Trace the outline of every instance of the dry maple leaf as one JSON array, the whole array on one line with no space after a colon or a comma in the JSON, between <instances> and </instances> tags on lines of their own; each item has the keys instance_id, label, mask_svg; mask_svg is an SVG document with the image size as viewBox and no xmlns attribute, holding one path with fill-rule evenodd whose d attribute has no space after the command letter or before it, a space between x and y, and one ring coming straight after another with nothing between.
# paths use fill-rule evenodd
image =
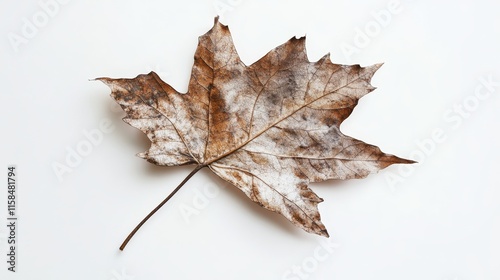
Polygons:
<instances>
[{"instance_id":1,"label":"dry maple leaf","mask_svg":"<svg viewBox=\"0 0 500 280\"><path fill-rule=\"evenodd\" d=\"M328 237L327 230L320 220L317 204L323 201L308 186L310 182L318 182L330 179L342 179L361 178L395 163L412 163L414 162L381 152L379 148L344 135L340 131L339 126L350 114L360 98L375 89L370 84L371 77L381 64L365 67L332 64L328 54L316 62L309 62L305 48L305 37L292 39L272 50L252 65L246 66L240 59L235 49L228 27L221 24L216 17L213 29L200 37L187 93L181 94L160 79L154 72L131 79L97 78L111 88L113 97L121 106L126 113L125 122L143 131L151 141L151 148L139 156L156 165L172 166L192 164L197 166L180 185L138 225L122 245L121 250L142 224L153 214L193 175L203 167L207 167L220 177L239 188L253 201L265 208L278 213L306 231Z\"/></svg>"}]
</instances>

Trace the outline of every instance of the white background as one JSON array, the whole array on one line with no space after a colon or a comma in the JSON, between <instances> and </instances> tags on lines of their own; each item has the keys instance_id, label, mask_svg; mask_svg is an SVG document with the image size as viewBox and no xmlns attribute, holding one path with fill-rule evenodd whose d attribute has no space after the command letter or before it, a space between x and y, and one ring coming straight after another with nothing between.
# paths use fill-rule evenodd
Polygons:
<instances>
[{"instance_id":1,"label":"white background","mask_svg":"<svg viewBox=\"0 0 500 280\"><path fill-rule=\"evenodd\" d=\"M90 279L94 280L213 279L462 280L500 280L500 181L499 177L500 33L499 1L396 1L397 10L388 11L389 1L263 1L237 0L171 1L70 1L53 8L49 17L38 1L2 1L0 5L1 156L2 182L6 182L6 165L18 165L18 273L7 272L7 227L0 226L0 279ZM123 253L117 249L128 232L188 174L193 167L160 168L133 155L149 148L147 137L120 120L124 113L115 110L106 85L88 80L100 76L131 77L154 70L178 90L185 93L198 37L210 29L217 14L230 27L238 52L247 66L293 36L307 35L308 56L312 62L329 52L334 63L367 65L386 62L371 81L378 89L362 99L342 128L346 134L379 146L383 151L420 161L411 167L394 166L362 180L326 182L310 186L326 201L319 206L324 224L329 228L331 248L322 244L326 239L303 232L281 217L257 206L239 191L205 169L192 178L177 195L140 230ZM93 131L108 120L114 130L92 145L92 150L58 179L53 165L67 165L68 152L88 143L83 131ZM6 183L0 190L1 225L6 224ZM498 81L487 89L480 80ZM195 211L183 216L182 208Z\"/></svg>"}]
</instances>

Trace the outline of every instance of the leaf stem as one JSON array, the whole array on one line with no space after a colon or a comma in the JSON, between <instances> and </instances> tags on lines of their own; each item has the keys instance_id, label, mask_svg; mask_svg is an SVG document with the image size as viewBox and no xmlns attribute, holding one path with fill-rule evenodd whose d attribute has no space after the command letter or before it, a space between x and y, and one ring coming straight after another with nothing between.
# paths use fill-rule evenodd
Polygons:
<instances>
[{"instance_id":1,"label":"leaf stem","mask_svg":"<svg viewBox=\"0 0 500 280\"><path fill-rule=\"evenodd\" d=\"M185 179L154 209L134 228L123 242L119 249L123 251L126 246L131 239L135 234L147 220L157 212L178 190L195 174L202 168L208 166L206 165L197 165L195 169L189 173Z\"/></svg>"}]
</instances>

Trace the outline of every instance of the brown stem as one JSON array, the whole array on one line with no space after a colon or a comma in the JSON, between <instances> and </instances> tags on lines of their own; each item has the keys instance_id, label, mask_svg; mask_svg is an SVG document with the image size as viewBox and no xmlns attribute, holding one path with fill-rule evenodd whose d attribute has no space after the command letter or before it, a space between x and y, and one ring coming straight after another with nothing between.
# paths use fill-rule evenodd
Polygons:
<instances>
[{"instance_id":1,"label":"brown stem","mask_svg":"<svg viewBox=\"0 0 500 280\"><path fill-rule=\"evenodd\" d=\"M123 250L126 246L130 240L146 221L152 216L171 198L189 179L202 168L208 166L206 165L198 165L170 194L154 209L136 226L123 242L119 249L123 251Z\"/></svg>"}]
</instances>

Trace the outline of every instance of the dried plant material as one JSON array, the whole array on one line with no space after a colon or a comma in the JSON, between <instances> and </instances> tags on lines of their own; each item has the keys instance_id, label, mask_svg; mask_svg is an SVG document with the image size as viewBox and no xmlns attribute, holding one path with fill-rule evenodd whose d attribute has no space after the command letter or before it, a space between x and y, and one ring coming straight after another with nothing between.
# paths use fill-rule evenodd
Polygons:
<instances>
[{"instance_id":1,"label":"dried plant material","mask_svg":"<svg viewBox=\"0 0 500 280\"><path fill-rule=\"evenodd\" d=\"M328 237L327 230L321 221L317 206L322 200L309 187L309 183L333 179L362 178L392 164L414 162L384 153L377 147L344 135L338 127L349 116L361 97L375 89L370 83L371 78L381 64L365 67L332 64L328 55L315 62L309 62L305 48L305 38L294 38L272 50L258 61L248 67L241 61L235 49L228 27L220 24L216 18L214 27L204 35L200 37L187 94L181 94L160 79L154 72L131 79L98 78L111 88L113 97L121 106L126 113L125 122L143 131L151 141L151 148L139 156L156 165L171 166L194 164L196 168L167 199L162 202L134 231L129 237L185 183L195 173L203 167L208 167L217 175L240 189L253 201L265 208L280 214L305 231Z\"/></svg>"}]
</instances>

